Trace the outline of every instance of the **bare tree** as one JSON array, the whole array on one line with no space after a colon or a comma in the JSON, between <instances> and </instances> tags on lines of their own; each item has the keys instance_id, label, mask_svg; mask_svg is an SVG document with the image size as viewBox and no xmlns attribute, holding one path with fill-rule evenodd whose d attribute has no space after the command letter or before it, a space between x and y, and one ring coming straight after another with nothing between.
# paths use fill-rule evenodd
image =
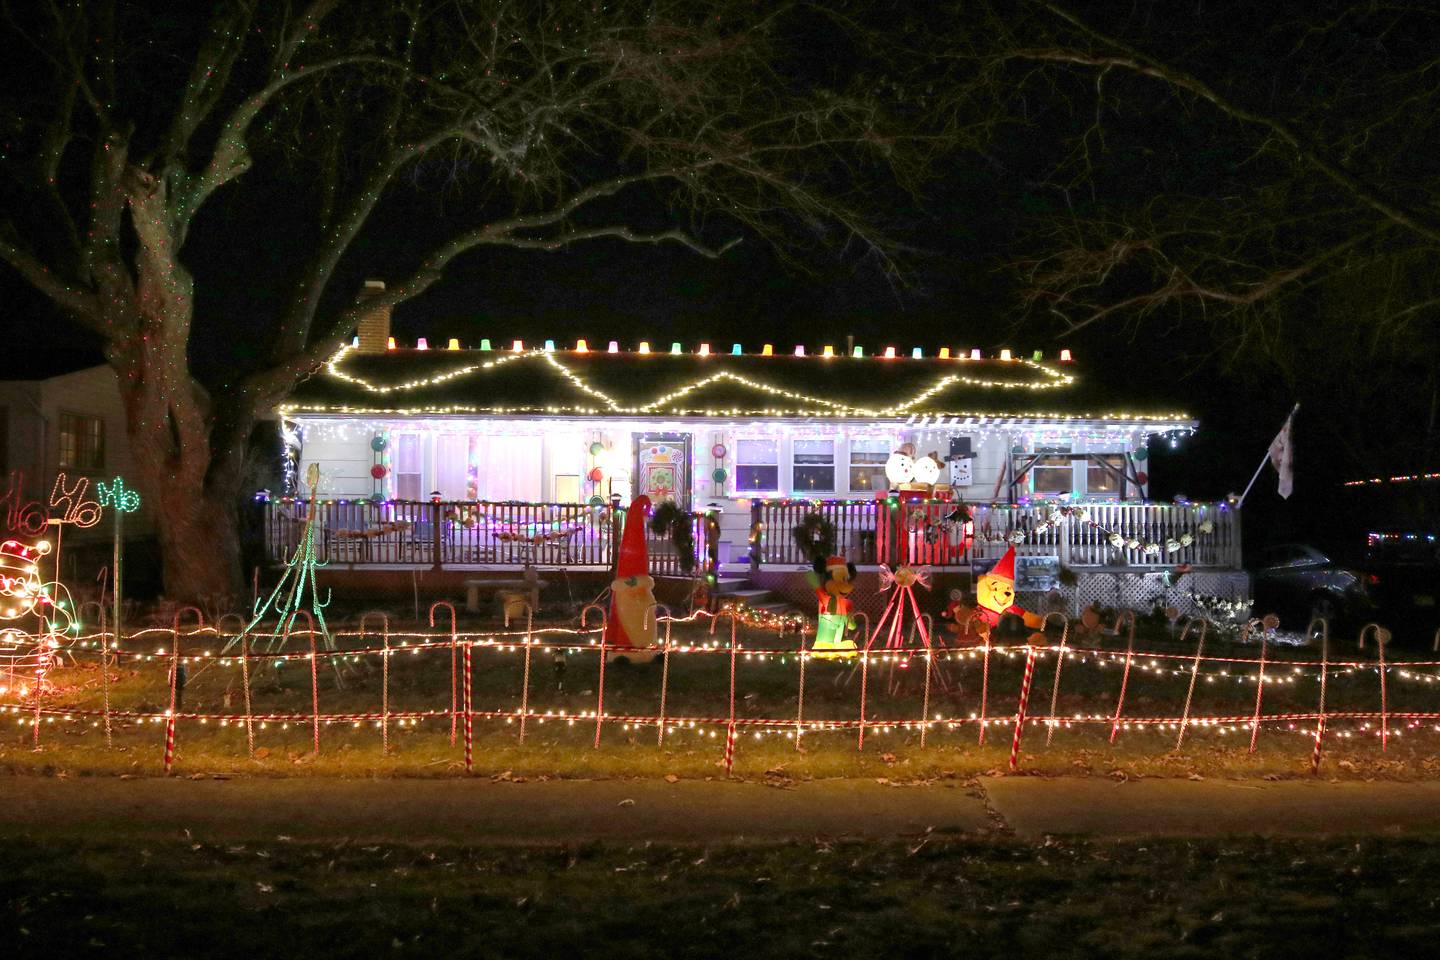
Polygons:
<instances>
[{"instance_id":1,"label":"bare tree","mask_svg":"<svg viewBox=\"0 0 1440 960\"><path fill-rule=\"evenodd\" d=\"M1440 204L1440 12L1434 5L1343 0L1263 5L1019 1L985 10L985 26L960 57L978 95L972 102L994 130L991 149L1029 182L1033 200L1017 277L1033 316L1052 318L1062 333L1160 320L1182 337L1213 345L1231 359L1264 358L1266 374L1315 390L1345 391L1348 402L1365 403L1401 385L1410 409L1408 458L1433 461L1440 436L1440 370L1432 359L1440 345ZM1396 438L1356 419L1350 453L1359 462Z\"/></svg>"},{"instance_id":2,"label":"bare tree","mask_svg":"<svg viewBox=\"0 0 1440 960\"><path fill-rule=\"evenodd\" d=\"M907 183L919 176L930 141L912 135L926 105L906 93L905 25L885 9L725 3L720 0L619 0L603 5L493 0L223 0L196 23L186 5L53 1L4 8L3 45L13 56L2 103L0 259L96 336L119 378L142 487L156 505L167 593L181 598L231 588L238 580L236 507L248 437L257 419L339 347L358 321L353 274L339 268L362 248L379 205L393 200L405 177L442 169L453 218L370 305L393 305L425 291L461 254L494 246L550 251L595 238L675 244L712 258L747 234L794 252L798 245L827 241L888 262L891 250L862 202L868 185L882 177ZM245 333L258 356L201 381L189 350L206 323L187 246L196 232L239 229L207 212L220 197L288 182L304 184L312 238L280 306Z\"/></svg>"}]
</instances>

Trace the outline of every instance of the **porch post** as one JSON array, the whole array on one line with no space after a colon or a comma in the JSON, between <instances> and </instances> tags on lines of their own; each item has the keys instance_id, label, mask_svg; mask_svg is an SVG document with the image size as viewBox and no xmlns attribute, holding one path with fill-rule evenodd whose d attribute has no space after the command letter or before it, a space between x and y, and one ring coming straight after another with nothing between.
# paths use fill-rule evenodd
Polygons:
<instances>
[{"instance_id":1,"label":"porch post","mask_svg":"<svg viewBox=\"0 0 1440 960\"><path fill-rule=\"evenodd\" d=\"M758 573L761 565L761 546L763 539L762 519L763 515L762 500L757 497L750 500L751 515L749 548L748 553L751 572Z\"/></svg>"},{"instance_id":2,"label":"porch post","mask_svg":"<svg viewBox=\"0 0 1440 960\"><path fill-rule=\"evenodd\" d=\"M442 548L441 525L444 511L440 502L432 499L429 505L431 517L432 536L431 540L432 554L432 570L439 571L442 567Z\"/></svg>"},{"instance_id":3,"label":"porch post","mask_svg":"<svg viewBox=\"0 0 1440 960\"><path fill-rule=\"evenodd\" d=\"M621 499L619 495L612 493L610 497L611 511L610 552L610 566L613 580L617 568L623 521L620 505Z\"/></svg>"}]
</instances>

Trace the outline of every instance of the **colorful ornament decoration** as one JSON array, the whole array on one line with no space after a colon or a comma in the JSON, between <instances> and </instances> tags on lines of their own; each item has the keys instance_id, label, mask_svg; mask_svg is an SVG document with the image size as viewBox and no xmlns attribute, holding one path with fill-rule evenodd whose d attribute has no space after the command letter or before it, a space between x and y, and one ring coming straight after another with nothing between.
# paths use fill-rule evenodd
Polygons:
<instances>
[{"instance_id":1,"label":"colorful ornament decoration","mask_svg":"<svg viewBox=\"0 0 1440 960\"><path fill-rule=\"evenodd\" d=\"M597 466L588 471L587 476L590 481L599 482L604 479L604 472L602 468Z\"/></svg>"},{"instance_id":2,"label":"colorful ornament decoration","mask_svg":"<svg viewBox=\"0 0 1440 960\"><path fill-rule=\"evenodd\" d=\"M722 443L716 443L711 449L712 458L716 460L722 460L727 456L728 452L726 446Z\"/></svg>"},{"instance_id":3,"label":"colorful ornament decoration","mask_svg":"<svg viewBox=\"0 0 1440 960\"><path fill-rule=\"evenodd\" d=\"M376 435L371 439L370 444L372 451L379 453L384 451L388 445L388 439L381 435Z\"/></svg>"},{"instance_id":4,"label":"colorful ornament decoration","mask_svg":"<svg viewBox=\"0 0 1440 960\"><path fill-rule=\"evenodd\" d=\"M602 455L605 449L603 443L599 441L594 441L589 446L589 452L591 456L598 457Z\"/></svg>"},{"instance_id":5,"label":"colorful ornament decoration","mask_svg":"<svg viewBox=\"0 0 1440 960\"><path fill-rule=\"evenodd\" d=\"M616 574L611 586L611 604L605 627L604 642L612 653L627 654L655 649L657 641L656 602L654 596L654 578L649 574L648 553L645 536L646 517L651 505L649 497L642 495L635 498L626 514L616 566Z\"/></svg>"},{"instance_id":6,"label":"colorful ornament decoration","mask_svg":"<svg viewBox=\"0 0 1440 960\"><path fill-rule=\"evenodd\" d=\"M372 478L379 480L383 479L388 473L388 468L382 464L376 464L371 467L370 472Z\"/></svg>"},{"instance_id":7,"label":"colorful ornament decoration","mask_svg":"<svg viewBox=\"0 0 1440 960\"><path fill-rule=\"evenodd\" d=\"M854 589L855 565L841 556L816 556L813 565L812 582L815 586L819 609L815 640L812 646L812 656L819 659L836 659L854 656L858 646L845 635L855 626L850 596Z\"/></svg>"},{"instance_id":8,"label":"colorful ornament decoration","mask_svg":"<svg viewBox=\"0 0 1440 960\"><path fill-rule=\"evenodd\" d=\"M726 469L722 467L717 467L711 472L712 480L717 483L722 483L728 478L728 473Z\"/></svg>"}]
</instances>

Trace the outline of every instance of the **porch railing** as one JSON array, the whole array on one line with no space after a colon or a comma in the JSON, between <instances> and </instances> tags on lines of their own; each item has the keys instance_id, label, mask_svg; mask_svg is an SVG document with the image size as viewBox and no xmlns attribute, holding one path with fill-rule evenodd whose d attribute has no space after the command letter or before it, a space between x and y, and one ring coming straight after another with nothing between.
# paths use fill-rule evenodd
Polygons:
<instances>
[{"instance_id":1,"label":"porch railing","mask_svg":"<svg viewBox=\"0 0 1440 960\"><path fill-rule=\"evenodd\" d=\"M362 499L316 501L315 543L318 556L323 563L344 566L424 566L437 568L538 566L601 569L612 567L621 532L620 517L611 505L598 509L585 504L561 503L429 501L374 501ZM306 500L273 498L262 501L265 554L280 563L293 556L312 506ZM646 539L652 573L663 576L683 575L681 557L671 538L656 535L646 524ZM694 573L701 574L714 565L713 530L698 513L691 516L694 545Z\"/></svg>"},{"instance_id":2,"label":"porch railing","mask_svg":"<svg viewBox=\"0 0 1440 960\"><path fill-rule=\"evenodd\" d=\"M1186 564L1196 567L1239 569L1241 553L1239 513L1221 504L1086 503L1090 522L1071 517L1040 531L1047 514L1046 506L966 505L974 524L974 538L968 545L962 530L946 522L957 508L955 503L921 500L898 502L867 500L806 502L752 500L752 533L760 536L751 553L752 565L806 565L811 561L793 533L817 513L834 528L836 550L858 564L919 565L942 568L961 568L998 559L1010 545L1006 536L1017 529L1027 533L1016 554L1057 557L1062 565L1075 568L1158 568ZM1188 533L1191 543L1171 553L1163 545L1170 540L1181 541ZM1109 535L1118 533L1125 543L1115 548ZM1159 553L1144 550L1145 543L1162 544ZM1129 548L1132 539L1142 546Z\"/></svg>"}]
</instances>

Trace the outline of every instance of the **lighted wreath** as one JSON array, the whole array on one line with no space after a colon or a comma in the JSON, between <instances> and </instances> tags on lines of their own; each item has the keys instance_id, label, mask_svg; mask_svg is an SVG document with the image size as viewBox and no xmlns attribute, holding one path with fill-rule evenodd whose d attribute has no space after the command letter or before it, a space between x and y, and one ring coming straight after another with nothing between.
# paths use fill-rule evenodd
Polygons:
<instances>
[{"instance_id":1,"label":"lighted wreath","mask_svg":"<svg viewBox=\"0 0 1440 960\"><path fill-rule=\"evenodd\" d=\"M817 511L804 516L795 526L792 531L792 537L803 556L810 557L828 557L836 553L836 534L834 524Z\"/></svg>"},{"instance_id":2,"label":"lighted wreath","mask_svg":"<svg viewBox=\"0 0 1440 960\"><path fill-rule=\"evenodd\" d=\"M695 562L695 550L694 535L691 515L677 506L673 501L664 501L656 507L649 521L650 530L658 536L668 536L677 551L677 560L682 572L688 574L694 572Z\"/></svg>"}]
</instances>

